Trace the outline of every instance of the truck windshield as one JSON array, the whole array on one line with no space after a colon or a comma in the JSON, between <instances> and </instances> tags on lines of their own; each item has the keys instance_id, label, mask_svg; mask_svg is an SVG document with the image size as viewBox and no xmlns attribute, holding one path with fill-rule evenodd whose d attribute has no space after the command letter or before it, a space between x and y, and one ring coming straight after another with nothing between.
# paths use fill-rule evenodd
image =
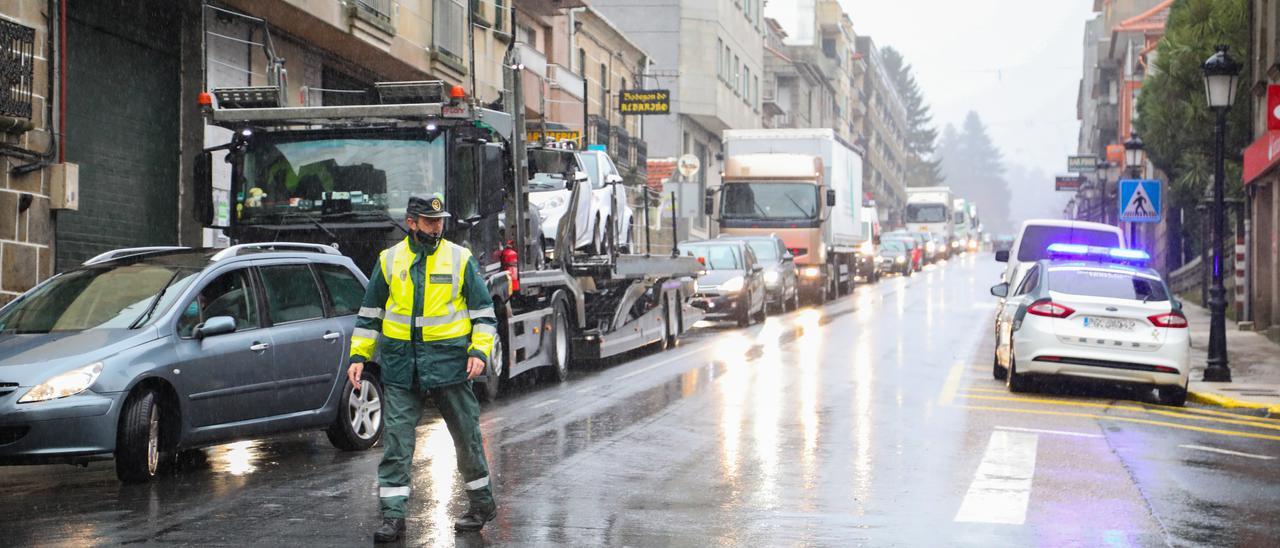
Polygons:
<instances>
[{"instance_id":1,"label":"truck windshield","mask_svg":"<svg viewBox=\"0 0 1280 548\"><path fill-rule=\"evenodd\" d=\"M908 204L906 208L906 216L907 222L918 223L932 223L945 222L949 219L946 207L940 204Z\"/></svg>"},{"instance_id":2,"label":"truck windshield","mask_svg":"<svg viewBox=\"0 0 1280 548\"><path fill-rule=\"evenodd\" d=\"M732 183L724 185L722 204L722 217L728 219L809 219L816 218L818 213L818 187L811 184L775 182L754 182L750 183Z\"/></svg>"},{"instance_id":3,"label":"truck windshield","mask_svg":"<svg viewBox=\"0 0 1280 548\"><path fill-rule=\"evenodd\" d=\"M348 138L344 139L315 139L291 141L267 140L255 144L246 154L244 170L245 182L236 195L237 222L247 224L308 223L317 217L366 213L384 219L388 214L395 219L403 218L406 204L410 194L445 192L445 140Z\"/></svg>"}]
</instances>

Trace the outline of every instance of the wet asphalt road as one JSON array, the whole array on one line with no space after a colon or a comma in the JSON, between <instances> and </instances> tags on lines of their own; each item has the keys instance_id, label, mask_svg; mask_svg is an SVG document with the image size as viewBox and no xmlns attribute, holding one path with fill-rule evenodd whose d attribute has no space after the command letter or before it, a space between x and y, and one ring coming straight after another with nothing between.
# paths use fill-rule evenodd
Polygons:
<instances>
[{"instance_id":1,"label":"wet asphalt road","mask_svg":"<svg viewBox=\"0 0 1280 548\"><path fill-rule=\"evenodd\" d=\"M1160 407L1140 391L1085 385L1051 386L1038 393L1013 395L991 377L991 298L986 295L1001 267L982 254L959 258L908 278L889 278L820 309L803 309L746 329L712 326L696 329L679 347L576 373L570 383L520 388L483 413L482 422L501 515L480 534L454 535L450 523L466 506L448 435L438 418L421 425L407 538L408 545L814 546L1274 546L1280 543L1280 421L1203 409ZM224 445L183 455L177 468L149 486L120 486L108 461L83 468L56 466L0 468L0 544L17 546L106 544L347 546L368 544L378 522L375 471L380 451L344 453L333 450L320 432Z\"/></svg>"}]
</instances>

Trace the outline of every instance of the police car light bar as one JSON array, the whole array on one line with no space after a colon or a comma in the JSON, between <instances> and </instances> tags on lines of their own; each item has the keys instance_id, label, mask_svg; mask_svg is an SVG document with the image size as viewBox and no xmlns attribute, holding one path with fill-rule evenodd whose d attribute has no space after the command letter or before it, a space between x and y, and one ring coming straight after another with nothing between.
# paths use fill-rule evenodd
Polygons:
<instances>
[{"instance_id":1,"label":"police car light bar","mask_svg":"<svg viewBox=\"0 0 1280 548\"><path fill-rule=\"evenodd\" d=\"M214 89L212 94L216 97L218 107L225 109L272 108L277 108L282 106L279 89L273 86L253 86L249 87L227 87Z\"/></svg>"},{"instance_id":2,"label":"police car light bar","mask_svg":"<svg viewBox=\"0 0 1280 548\"><path fill-rule=\"evenodd\" d=\"M1051 255L1056 257L1101 260L1107 260L1120 263L1145 263L1150 260L1150 256L1145 250L1122 248L1113 248L1097 246L1089 246L1081 244L1056 243L1048 246L1047 250Z\"/></svg>"}]
</instances>

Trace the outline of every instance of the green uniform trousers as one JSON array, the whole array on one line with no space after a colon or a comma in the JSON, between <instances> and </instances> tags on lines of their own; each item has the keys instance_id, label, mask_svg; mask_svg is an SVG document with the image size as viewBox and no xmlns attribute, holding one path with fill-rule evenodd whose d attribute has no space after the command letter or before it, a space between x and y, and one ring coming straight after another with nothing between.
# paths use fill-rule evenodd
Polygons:
<instances>
[{"instance_id":1,"label":"green uniform trousers","mask_svg":"<svg viewBox=\"0 0 1280 548\"><path fill-rule=\"evenodd\" d=\"M387 518L405 518L411 482L411 472L416 441L415 429L419 422L428 396L432 399L445 422L455 447L457 466L465 483L467 495L472 507L482 507L494 504L479 423L480 405L472 389L472 382L467 381L429 389L421 389L416 382L410 390L384 384L384 413L385 425L382 440L384 452L378 468L379 494L382 515Z\"/></svg>"}]
</instances>

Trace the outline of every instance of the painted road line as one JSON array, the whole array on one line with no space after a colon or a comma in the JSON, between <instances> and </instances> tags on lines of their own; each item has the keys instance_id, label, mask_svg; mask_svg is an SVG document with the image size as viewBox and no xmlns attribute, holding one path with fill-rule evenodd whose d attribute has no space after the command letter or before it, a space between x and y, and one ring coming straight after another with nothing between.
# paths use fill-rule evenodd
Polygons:
<instances>
[{"instance_id":1,"label":"painted road line","mask_svg":"<svg viewBox=\"0 0 1280 548\"><path fill-rule=\"evenodd\" d=\"M1132 405L1104 404L1098 403L1028 397L990 396L962 394L964 398L983 400L1004 401L1020 403L1056 405L1061 406L1097 408L1112 410L1118 410L1151 414L1177 418L1243 426L1273 430L1280 430L1280 424L1263 423L1235 418L1216 417L1161 409L1154 409Z\"/></svg>"},{"instance_id":2,"label":"painted road line","mask_svg":"<svg viewBox=\"0 0 1280 548\"><path fill-rule=\"evenodd\" d=\"M1026 428L1003 426L995 426L997 430L1013 431L1031 433L1079 437L1092 438L1103 438L1103 435L1068 431Z\"/></svg>"},{"instance_id":3,"label":"painted road line","mask_svg":"<svg viewBox=\"0 0 1280 548\"><path fill-rule=\"evenodd\" d=\"M529 409L538 409L558 402L561 400L554 398L552 398L534 405L530 406Z\"/></svg>"},{"instance_id":4,"label":"painted road line","mask_svg":"<svg viewBox=\"0 0 1280 548\"><path fill-rule=\"evenodd\" d=\"M1262 460L1273 460L1277 458L1273 456L1260 455L1210 447L1190 444L1183 444L1178 446L1187 449L1210 452L1227 455L1237 456Z\"/></svg>"},{"instance_id":5,"label":"painted road line","mask_svg":"<svg viewBox=\"0 0 1280 548\"><path fill-rule=\"evenodd\" d=\"M695 350L679 354L632 372L618 377L617 380L621 381L637 375L639 375L697 353L703 349L699 348Z\"/></svg>"},{"instance_id":6,"label":"painted road line","mask_svg":"<svg viewBox=\"0 0 1280 548\"><path fill-rule=\"evenodd\" d=\"M1215 434L1226 436L1280 441L1280 436L1202 427L1169 422L1091 413L1060 411L1054 411L1020 408L969 405L961 404L957 407L976 410L1073 417L1133 423L1160 426L1184 430Z\"/></svg>"},{"instance_id":7,"label":"painted road line","mask_svg":"<svg viewBox=\"0 0 1280 548\"><path fill-rule=\"evenodd\" d=\"M968 387L970 388L966 388L964 392L974 392L1003 394L1007 394L1009 393L1007 389L1000 389L978 388Z\"/></svg>"},{"instance_id":8,"label":"painted road line","mask_svg":"<svg viewBox=\"0 0 1280 548\"><path fill-rule=\"evenodd\" d=\"M1034 475L1038 436L1034 434L998 430L993 432L969 489L955 517L956 522L1011 524L1020 525L1025 522Z\"/></svg>"},{"instance_id":9,"label":"painted road line","mask_svg":"<svg viewBox=\"0 0 1280 548\"><path fill-rule=\"evenodd\" d=\"M947 406L952 405L959 386L960 381L964 371L965 366L963 362L955 362L951 368L944 383L942 391L939 396L938 403L939 406Z\"/></svg>"}]
</instances>

